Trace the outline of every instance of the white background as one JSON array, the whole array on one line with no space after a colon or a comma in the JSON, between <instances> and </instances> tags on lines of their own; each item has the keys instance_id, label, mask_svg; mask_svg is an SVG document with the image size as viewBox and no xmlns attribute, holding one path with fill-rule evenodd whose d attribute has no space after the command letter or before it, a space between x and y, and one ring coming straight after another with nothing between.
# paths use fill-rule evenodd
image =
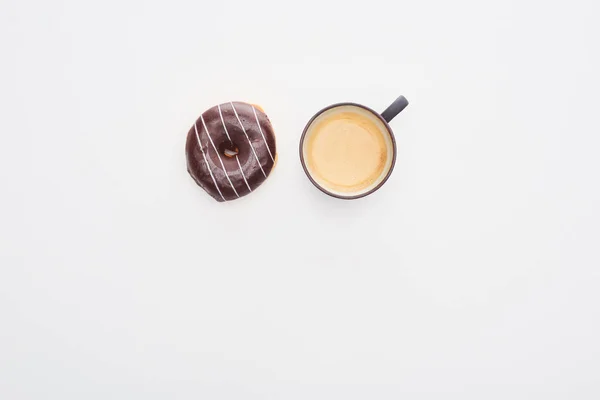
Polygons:
<instances>
[{"instance_id":1,"label":"white background","mask_svg":"<svg viewBox=\"0 0 600 400\"><path fill-rule=\"evenodd\" d=\"M600 158L600 51L597 1L326 1L48 1L0 0L0 399L288 399L598 399L600 395ZM297 145L304 123L320 108L336 101L355 101L382 110L401 93L412 103L392 124L398 143L398 160L392 177L379 192L362 200L346 202L327 197L311 186L300 167ZM196 186L185 170L184 144L189 126L206 108L233 99L263 105L276 130L280 162L265 184L250 196L228 203L217 203Z\"/></svg>"}]
</instances>

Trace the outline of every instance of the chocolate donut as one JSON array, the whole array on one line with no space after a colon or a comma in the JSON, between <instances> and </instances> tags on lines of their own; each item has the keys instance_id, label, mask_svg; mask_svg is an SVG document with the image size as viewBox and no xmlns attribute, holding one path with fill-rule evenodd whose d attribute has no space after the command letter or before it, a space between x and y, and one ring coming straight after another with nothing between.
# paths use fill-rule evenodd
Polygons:
<instances>
[{"instance_id":1,"label":"chocolate donut","mask_svg":"<svg viewBox=\"0 0 600 400\"><path fill-rule=\"evenodd\" d=\"M219 202L237 199L252 192L266 180L274 166L276 158L276 143L274 133L268 117L259 107L243 102L229 102L210 108L199 117L189 131L186 144L187 170L198 185Z\"/></svg>"}]
</instances>

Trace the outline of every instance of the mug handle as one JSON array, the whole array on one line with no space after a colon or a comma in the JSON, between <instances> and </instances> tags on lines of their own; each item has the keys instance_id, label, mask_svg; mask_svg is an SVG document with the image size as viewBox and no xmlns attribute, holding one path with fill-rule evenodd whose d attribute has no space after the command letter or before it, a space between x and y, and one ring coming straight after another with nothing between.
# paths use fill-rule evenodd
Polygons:
<instances>
[{"instance_id":1,"label":"mug handle","mask_svg":"<svg viewBox=\"0 0 600 400\"><path fill-rule=\"evenodd\" d=\"M405 97L401 95L389 106L381 114L381 115L385 121L389 123L395 117L405 108L408 106L409 102Z\"/></svg>"}]
</instances>

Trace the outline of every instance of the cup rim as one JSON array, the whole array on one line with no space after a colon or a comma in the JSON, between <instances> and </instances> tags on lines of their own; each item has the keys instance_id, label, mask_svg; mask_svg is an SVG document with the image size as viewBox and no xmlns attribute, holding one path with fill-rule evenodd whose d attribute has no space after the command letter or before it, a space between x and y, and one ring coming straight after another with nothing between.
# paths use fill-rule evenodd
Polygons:
<instances>
[{"instance_id":1,"label":"cup rim","mask_svg":"<svg viewBox=\"0 0 600 400\"><path fill-rule=\"evenodd\" d=\"M351 102L342 102L338 103L332 104L320 110L315 114L311 118L307 123L300 138L299 153L302 167L306 175L313 185L322 192L335 198L346 200L352 200L368 196L382 187L389 178L395 166L397 151L395 138L392 130L389 124L379 113L364 105ZM307 168L303 152L303 148L306 135L309 128L317 117L318 117L324 112L331 109L342 106L353 106L361 108L369 112L375 116L384 124L392 142L392 160L389 168L381 182L368 191L357 195L345 196L334 193L329 191L314 180Z\"/></svg>"}]
</instances>

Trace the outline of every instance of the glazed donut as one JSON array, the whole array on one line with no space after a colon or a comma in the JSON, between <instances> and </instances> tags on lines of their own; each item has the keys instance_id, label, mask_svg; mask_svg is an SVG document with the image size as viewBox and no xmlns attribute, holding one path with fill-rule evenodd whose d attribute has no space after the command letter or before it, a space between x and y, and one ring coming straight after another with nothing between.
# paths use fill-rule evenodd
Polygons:
<instances>
[{"instance_id":1,"label":"glazed donut","mask_svg":"<svg viewBox=\"0 0 600 400\"><path fill-rule=\"evenodd\" d=\"M187 170L196 183L215 199L220 202L237 199L250 193L260 186L267 178L273 169L277 157L275 136L270 121L260 107L242 102L229 102L212 107L200 115L188 133L186 145Z\"/></svg>"}]
</instances>

